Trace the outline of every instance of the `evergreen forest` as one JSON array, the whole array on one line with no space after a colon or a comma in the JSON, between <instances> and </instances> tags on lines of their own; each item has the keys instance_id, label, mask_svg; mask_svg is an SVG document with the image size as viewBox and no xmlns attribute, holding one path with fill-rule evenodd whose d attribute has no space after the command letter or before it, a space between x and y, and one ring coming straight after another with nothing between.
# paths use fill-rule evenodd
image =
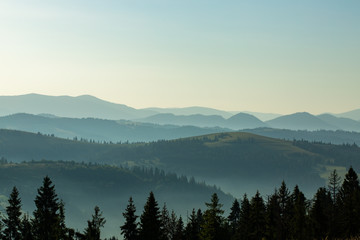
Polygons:
<instances>
[{"instance_id":1,"label":"evergreen forest","mask_svg":"<svg viewBox=\"0 0 360 240\"><path fill-rule=\"evenodd\" d=\"M240 240L247 239L251 240L266 239L282 240L289 239L355 239L360 236L360 188L358 176L354 169L350 166L343 180L335 170L330 174L327 187L320 187L311 199L307 199L297 185L290 191L284 181L269 196L262 196L259 191L253 196L244 195L241 199L234 199L229 214L225 215L223 205L217 193L213 193L203 207L198 209L192 208L188 216L177 215L173 210L169 210L166 204L159 206L153 191L150 192L144 206L135 206L133 196L129 196L127 207L120 207L112 210L122 212L124 222L118 227L119 235L105 239L110 240L120 239L131 240ZM55 186L49 176L44 176L42 184L38 189L34 201L36 207L32 214L22 212L21 194L15 185L12 190L0 224L1 239L38 240L70 240L74 239L85 240L103 240L101 232L107 221L103 216L100 208L95 206L91 217L87 222L84 230L75 230L67 225L65 202L57 195Z\"/></svg>"}]
</instances>

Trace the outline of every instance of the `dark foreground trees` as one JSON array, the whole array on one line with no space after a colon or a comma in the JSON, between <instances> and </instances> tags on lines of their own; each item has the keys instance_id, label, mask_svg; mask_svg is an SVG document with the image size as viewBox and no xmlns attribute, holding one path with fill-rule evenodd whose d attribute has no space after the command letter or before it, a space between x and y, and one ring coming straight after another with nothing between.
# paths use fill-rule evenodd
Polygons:
<instances>
[{"instance_id":1,"label":"dark foreground trees","mask_svg":"<svg viewBox=\"0 0 360 240\"><path fill-rule=\"evenodd\" d=\"M130 197L128 205L123 214L124 220L125 218L125 223L120 227L121 229L121 233L124 237L124 240L137 240L138 238L139 233L137 220L138 216L136 214L136 208L133 202L133 201L132 197Z\"/></svg>"},{"instance_id":2,"label":"dark foreground trees","mask_svg":"<svg viewBox=\"0 0 360 240\"><path fill-rule=\"evenodd\" d=\"M344 180L341 184L335 170L331 175L328 188L319 188L312 200L307 200L297 185L291 192L283 181L278 190L264 200L259 192L249 199L246 194L240 201L235 199L227 217L224 214L221 202L216 193L211 196L210 202L205 203L205 211L193 209L187 219L177 216L173 210L170 215L165 205L161 212L153 192L150 193L140 217L136 214L136 207L131 197L123 214L124 222L119 229L125 240L244 240L255 240L262 239L272 240L343 239L360 236L360 187L358 177L354 169L350 168L345 176ZM16 187L12 189L5 212L5 216L1 217L0 226L0 239L15 240L100 240L102 228L106 222L99 207L95 206L94 213L83 233L74 231L66 226L65 215L65 205L57 196L54 185L48 176L43 179L43 184L38 190L35 202L36 207L32 217L28 215L22 215L20 195ZM115 236L107 240L116 240Z\"/></svg>"},{"instance_id":3,"label":"dark foreground trees","mask_svg":"<svg viewBox=\"0 0 360 240\"><path fill-rule=\"evenodd\" d=\"M139 236L141 240L161 240L163 236L161 220L160 215L161 217L160 212L157 201L155 199L153 192L150 192L150 194L144 207L144 210L140 218L140 231Z\"/></svg>"},{"instance_id":4,"label":"dark foreground trees","mask_svg":"<svg viewBox=\"0 0 360 240\"><path fill-rule=\"evenodd\" d=\"M6 207L6 212L7 216L8 217L3 220L5 229L3 238L7 240L8 238L9 240L16 239L21 239L21 218L20 220L21 212L21 200L19 196L19 193L16 187L14 187L10 196L9 201L8 199L9 206Z\"/></svg>"},{"instance_id":5,"label":"dark foreground trees","mask_svg":"<svg viewBox=\"0 0 360 240\"><path fill-rule=\"evenodd\" d=\"M34 215L33 222L33 231L35 239L42 240L56 239L60 239L61 226L60 225L60 217L59 213L60 205L59 200L55 191L55 187L52 182L48 176L46 176L43 181L43 185L38 190L38 194L36 197L35 202L36 208L33 214Z\"/></svg>"}]
</instances>

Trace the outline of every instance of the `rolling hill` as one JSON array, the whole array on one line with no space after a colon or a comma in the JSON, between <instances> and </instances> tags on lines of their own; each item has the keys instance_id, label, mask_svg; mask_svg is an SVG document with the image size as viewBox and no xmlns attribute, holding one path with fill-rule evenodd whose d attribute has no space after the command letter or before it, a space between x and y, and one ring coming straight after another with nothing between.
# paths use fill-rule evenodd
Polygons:
<instances>
[{"instance_id":1,"label":"rolling hill","mask_svg":"<svg viewBox=\"0 0 360 240\"><path fill-rule=\"evenodd\" d=\"M0 155L11 161L23 161L47 159L52 160L66 160L80 162L88 162L127 166L138 166L155 167L182 175L193 176L210 184L215 184L238 197L245 193L253 194L257 189L266 194L272 192L274 187L284 180L291 186L298 184L302 190L310 195L314 193L315 189L326 184L326 173L330 168L335 167L343 170L351 165L357 170L360 166L360 151L357 146L347 145L336 145L316 143L301 144L301 141L292 142L260 136L248 133L224 133L174 140L132 144L102 144L74 141L41 135L16 131L0 130Z\"/></svg>"}]
</instances>

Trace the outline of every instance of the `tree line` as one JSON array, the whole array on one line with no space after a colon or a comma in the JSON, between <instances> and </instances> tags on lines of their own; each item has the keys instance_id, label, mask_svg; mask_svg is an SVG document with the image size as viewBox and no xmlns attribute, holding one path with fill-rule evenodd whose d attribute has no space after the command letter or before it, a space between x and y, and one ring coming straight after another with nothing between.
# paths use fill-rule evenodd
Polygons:
<instances>
[{"instance_id":1,"label":"tree line","mask_svg":"<svg viewBox=\"0 0 360 240\"><path fill-rule=\"evenodd\" d=\"M342 182L335 169L330 175L328 186L319 188L312 199L307 199L297 185L291 192L283 181L280 187L264 199L258 191L251 199L245 194L241 200L235 199L233 203L228 216L224 216L224 211L216 192L211 197L210 202L205 203L206 210L192 209L191 213L185 220L174 212L167 209L166 204L160 209L153 192L149 194L141 215L138 216L132 197L129 198L128 204L123 212L124 224L119 227L119 231L125 240L255 240L266 239L271 240L302 239L343 239L360 236L360 187L357 174L351 166ZM106 222L99 207L95 206L92 218L87 221L87 227L81 232L75 230L66 226L64 204L58 197L55 191L55 186L47 175L43 180L43 184L37 191L35 202L36 207L31 217L27 214L22 214L19 193L15 186L11 192L5 212L0 222L0 239L9 240L100 240L102 228ZM117 238L113 237L108 240L114 240Z\"/></svg>"}]
</instances>

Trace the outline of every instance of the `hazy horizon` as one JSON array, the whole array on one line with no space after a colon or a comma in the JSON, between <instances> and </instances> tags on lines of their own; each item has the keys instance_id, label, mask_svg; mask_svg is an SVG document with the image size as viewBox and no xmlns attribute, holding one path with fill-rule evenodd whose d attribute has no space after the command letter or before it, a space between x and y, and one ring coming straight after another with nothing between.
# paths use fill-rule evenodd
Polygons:
<instances>
[{"instance_id":1,"label":"hazy horizon","mask_svg":"<svg viewBox=\"0 0 360 240\"><path fill-rule=\"evenodd\" d=\"M360 28L359 1L313 1L289 2L284 0L268 1L229 1L225 2L207 1L113 1L102 2L92 1L70 1L52 2L40 0L35 2L5 0L0 2L0 26L2 43L0 47L2 70L0 74L1 84L0 95L19 95L33 93L57 96L62 95L76 96L88 94L110 102L123 104L137 109L153 107L176 108L198 106L230 111L245 111L286 114L305 111L313 114L345 112L360 108L358 90L360 86L358 64L360 60Z\"/></svg>"},{"instance_id":2,"label":"hazy horizon","mask_svg":"<svg viewBox=\"0 0 360 240\"><path fill-rule=\"evenodd\" d=\"M321 112L315 113L304 110L305 111L289 112L285 113L273 112L263 112L248 110L230 110L210 107L208 106L198 106L194 105L175 107L170 106L168 107L151 106L143 108L139 108L119 102L115 102L104 99L97 96L92 95L88 94L74 95L75 96L67 95L54 95L35 93L24 93L26 94L14 95L0 95L1 98L1 96L8 97L14 97L26 95L40 95L54 97L71 97L75 98L79 97L86 96L94 97L102 101L104 101L115 104L125 105L125 106L133 108L137 110L148 109L163 109L164 111L167 109L176 109L197 108L206 108L214 110L223 111L231 114L242 113L255 114L253 113L274 115L274 117L270 118L271 119L275 118L275 114L280 116L283 115L290 115L290 114L306 112L312 114L312 115L329 114L339 114L348 112L353 110L357 110L360 109L360 107L358 108L351 109L347 111L335 112ZM169 112L165 112L163 113L167 113ZM161 113L163 112L158 112ZM187 115L189 114L184 114Z\"/></svg>"}]
</instances>

